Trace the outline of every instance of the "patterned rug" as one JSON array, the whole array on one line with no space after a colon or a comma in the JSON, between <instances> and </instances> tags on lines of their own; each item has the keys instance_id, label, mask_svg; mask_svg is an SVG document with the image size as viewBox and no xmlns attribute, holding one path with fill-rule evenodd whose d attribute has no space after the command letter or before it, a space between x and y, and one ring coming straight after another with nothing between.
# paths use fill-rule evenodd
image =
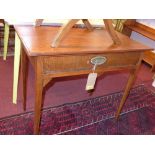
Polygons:
<instances>
[{"instance_id":1,"label":"patterned rug","mask_svg":"<svg viewBox=\"0 0 155 155\"><path fill-rule=\"evenodd\" d=\"M87 135L85 134L94 135L132 135L151 134L155 134L155 95L143 85L139 85L131 90L128 98L123 109L119 120L117 122L114 117L114 116L121 99L123 92L119 92L100 97L90 99L74 103L68 103L58 107L50 108L43 109L43 113L41 121L41 134L45 135L58 134L67 135L65 134L74 135ZM33 134L33 122L34 112L28 112L21 114L17 115L0 119L0 134L8 135L12 134L17 135L28 135Z\"/></svg>"}]
</instances>

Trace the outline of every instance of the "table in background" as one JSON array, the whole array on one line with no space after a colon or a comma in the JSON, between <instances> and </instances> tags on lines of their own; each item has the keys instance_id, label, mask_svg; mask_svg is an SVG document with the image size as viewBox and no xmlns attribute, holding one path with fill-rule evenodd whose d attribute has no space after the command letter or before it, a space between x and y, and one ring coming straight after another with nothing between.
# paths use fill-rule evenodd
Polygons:
<instances>
[{"instance_id":1,"label":"table in background","mask_svg":"<svg viewBox=\"0 0 155 155\"><path fill-rule=\"evenodd\" d=\"M139 20L141 19L138 20L134 19L129 19L124 23L124 27L122 32L128 36L131 37L136 33L136 36L134 36L135 39L140 42L145 44L146 45L150 46L151 48L155 47L155 44L153 43L155 40L155 20L153 19L147 19L141 20L143 19ZM143 59L144 61L152 66L152 71L155 71L155 53L151 51L146 51L143 57ZM136 37L139 36L140 36L140 38ZM150 20L150 24L149 22ZM135 33L132 33L133 32Z\"/></svg>"}]
</instances>

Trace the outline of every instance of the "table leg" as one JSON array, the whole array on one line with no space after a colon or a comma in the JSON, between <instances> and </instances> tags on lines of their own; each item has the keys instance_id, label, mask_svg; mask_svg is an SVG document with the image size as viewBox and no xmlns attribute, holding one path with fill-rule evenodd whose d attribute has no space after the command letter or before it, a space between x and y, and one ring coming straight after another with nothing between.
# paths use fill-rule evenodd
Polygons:
<instances>
[{"instance_id":1,"label":"table leg","mask_svg":"<svg viewBox=\"0 0 155 155\"><path fill-rule=\"evenodd\" d=\"M131 71L130 74L126 87L122 98L120 104L116 113L116 116L115 116L118 121L118 119L124 104L129 94L131 88L133 84L136 77L137 72L141 64L143 55L142 54L137 64L136 68Z\"/></svg>"},{"instance_id":2,"label":"table leg","mask_svg":"<svg viewBox=\"0 0 155 155\"><path fill-rule=\"evenodd\" d=\"M37 59L36 61L36 65L35 68L36 66L35 72L36 70L35 75L35 103L34 118L34 134L39 134L40 126L41 115L42 101L43 84L42 73L42 62Z\"/></svg>"},{"instance_id":3,"label":"table leg","mask_svg":"<svg viewBox=\"0 0 155 155\"><path fill-rule=\"evenodd\" d=\"M142 60L142 55L141 57L138 63L137 62L137 67L133 70L130 72L130 74L126 87L121 101L117 111L116 114L116 119L118 120L120 114L124 104L129 94L131 88L134 82L136 75L137 72L141 64Z\"/></svg>"},{"instance_id":4,"label":"table leg","mask_svg":"<svg viewBox=\"0 0 155 155\"><path fill-rule=\"evenodd\" d=\"M117 111L116 114L116 119L118 119L121 111L126 100L128 95L129 95L129 93L135 78L135 70L130 73L130 78L129 76L128 82L125 89L123 96Z\"/></svg>"},{"instance_id":5,"label":"table leg","mask_svg":"<svg viewBox=\"0 0 155 155\"><path fill-rule=\"evenodd\" d=\"M26 54L23 48L22 47L21 54L21 68L22 78L23 92L23 109L25 112L26 108L26 94L27 90L26 92L27 88L26 85L27 87L27 73L28 59Z\"/></svg>"},{"instance_id":6,"label":"table leg","mask_svg":"<svg viewBox=\"0 0 155 155\"><path fill-rule=\"evenodd\" d=\"M13 103L16 104L17 102L17 93L18 83L19 71L20 57L21 43L21 42L17 34L15 34L15 46L14 61L14 71L13 75L14 73L13 78Z\"/></svg>"}]
</instances>

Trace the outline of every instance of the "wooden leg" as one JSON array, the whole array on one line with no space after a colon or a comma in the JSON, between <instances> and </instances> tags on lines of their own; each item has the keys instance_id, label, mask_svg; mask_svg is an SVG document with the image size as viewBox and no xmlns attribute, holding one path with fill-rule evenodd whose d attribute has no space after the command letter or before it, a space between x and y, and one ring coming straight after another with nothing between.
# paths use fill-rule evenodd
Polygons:
<instances>
[{"instance_id":1,"label":"wooden leg","mask_svg":"<svg viewBox=\"0 0 155 155\"><path fill-rule=\"evenodd\" d=\"M131 88L135 79L136 75L137 72L140 66L141 62L141 59L138 64L136 69L131 71L127 84L125 90L121 101L117 111L116 114L116 118L118 121L119 117L119 116L123 107L124 104L129 94Z\"/></svg>"},{"instance_id":2,"label":"wooden leg","mask_svg":"<svg viewBox=\"0 0 155 155\"><path fill-rule=\"evenodd\" d=\"M42 65L41 61L37 60L36 59L35 75L35 103L34 118L34 134L39 134L40 126L41 115L42 101L43 86L42 71Z\"/></svg>"},{"instance_id":3,"label":"wooden leg","mask_svg":"<svg viewBox=\"0 0 155 155\"><path fill-rule=\"evenodd\" d=\"M19 71L20 61L20 57L21 43L19 38L17 34L15 34L15 45L14 60L14 71L13 75L14 73L13 78L13 103L16 104L17 102L17 93L18 83Z\"/></svg>"},{"instance_id":4,"label":"wooden leg","mask_svg":"<svg viewBox=\"0 0 155 155\"><path fill-rule=\"evenodd\" d=\"M52 43L52 47L58 47L61 41L66 35L70 30L79 20L80 19L73 19L71 20L61 27L59 31L54 39Z\"/></svg>"},{"instance_id":5,"label":"wooden leg","mask_svg":"<svg viewBox=\"0 0 155 155\"><path fill-rule=\"evenodd\" d=\"M93 29L93 28L88 19L82 19L83 22L89 31L92 31Z\"/></svg>"},{"instance_id":6,"label":"wooden leg","mask_svg":"<svg viewBox=\"0 0 155 155\"><path fill-rule=\"evenodd\" d=\"M124 104L129 94L131 88L133 84L138 70L140 66L142 61L143 56L142 54L139 60L135 69L130 72L130 74L126 87L121 101L117 111L116 114L116 119L118 120L120 114Z\"/></svg>"},{"instance_id":7,"label":"wooden leg","mask_svg":"<svg viewBox=\"0 0 155 155\"><path fill-rule=\"evenodd\" d=\"M113 41L113 43L118 45L121 44L119 37L117 35L116 31L115 31L113 26L112 21L111 19L104 19L104 21L105 27L111 37L111 38Z\"/></svg>"},{"instance_id":8,"label":"wooden leg","mask_svg":"<svg viewBox=\"0 0 155 155\"><path fill-rule=\"evenodd\" d=\"M127 96L128 96L133 83L135 78L135 71L136 70L132 71L128 80L128 82L125 89L123 96L118 109L116 115L116 119L118 119L121 111L126 100Z\"/></svg>"},{"instance_id":9,"label":"wooden leg","mask_svg":"<svg viewBox=\"0 0 155 155\"><path fill-rule=\"evenodd\" d=\"M8 52L8 48L9 34L9 26L6 22L5 24L4 29L4 49L3 56L3 60L6 60L7 52Z\"/></svg>"},{"instance_id":10,"label":"wooden leg","mask_svg":"<svg viewBox=\"0 0 155 155\"><path fill-rule=\"evenodd\" d=\"M27 73L28 59L26 54L23 48L22 47L21 54L21 66L22 80L23 90L22 88L23 92L23 109L25 112L26 108L26 94L27 90L26 92L27 88L26 85L27 87Z\"/></svg>"}]
</instances>

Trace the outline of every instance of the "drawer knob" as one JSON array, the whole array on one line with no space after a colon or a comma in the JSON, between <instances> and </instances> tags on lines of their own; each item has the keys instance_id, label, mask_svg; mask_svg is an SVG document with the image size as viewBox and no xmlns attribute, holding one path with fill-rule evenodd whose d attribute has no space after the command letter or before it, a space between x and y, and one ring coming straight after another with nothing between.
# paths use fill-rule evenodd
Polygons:
<instances>
[{"instance_id":1,"label":"drawer knob","mask_svg":"<svg viewBox=\"0 0 155 155\"><path fill-rule=\"evenodd\" d=\"M91 62L92 64L97 66L100 65L104 64L107 60L107 58L102 56L95 56L97 57L93 57L91 60Z\"/></svg>"}]
</instances>

